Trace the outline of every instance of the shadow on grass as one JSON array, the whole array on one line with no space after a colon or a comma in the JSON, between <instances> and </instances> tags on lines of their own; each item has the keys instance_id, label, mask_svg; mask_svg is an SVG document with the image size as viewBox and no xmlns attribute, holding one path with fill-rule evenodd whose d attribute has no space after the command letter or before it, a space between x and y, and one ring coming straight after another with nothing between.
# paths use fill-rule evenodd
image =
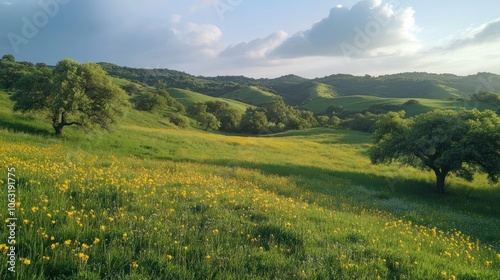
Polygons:
<instances>
[{"instance_id":1,"label":"shadow on grass","mask_svg":"<svg viewBox=\"0 0 500 280\"><path fill-rule=\"evenodd\" d=\"M468 216L480 216L490 219L497 219L500 215L500 209L495 207L497 199L500 199L498 189L478 189L473 197L465 193L462 188L452 189L449 194L443 195L436 192L434 183L423 180L411 179L397 179L391 180L384 176L351 171L335 171L309 166L264 164L230 160L206 160L198 163L203 163L225 167L238 167L259 170L266 174L288 177L296 183L297 187L305 191L333 196L340 194L355 200L354 204L358 203L372 209L391 213L398 217L426 226L434 224L436 216L428 213L436 211L454 212L458 215L466 214ZM483 234L475 229L465 228L457 228L463 232L481 239L496 242L487 234ZM440 226L445 230L454 230L453 221L446 222L440 221ZM276 193L287 196L297 197L301 194L287 192L287 190L276 189ZM419 207L427 210L419 214ZM395 207L389 206L393 202L397 202ZM308 183L307 180L315 180ZM340 192L338 188L343 188Z\"/></svg>"},{"instance_id":2,"label":"shadow on grass","mask_svg":"<svg viewBox=\"0 0 500 280\"><path fill-rule=\"evenodd\" d=\"M52 135L54 134L52 133L46 129L41 128L29 123L24 122L27 120L25 118L21 118L17 120L14 120L10 118L0 118L0 128L5 129L16 132L20 132L29 134L38 135L43 135L47 136Z\"/></svg>"}]
</instances>

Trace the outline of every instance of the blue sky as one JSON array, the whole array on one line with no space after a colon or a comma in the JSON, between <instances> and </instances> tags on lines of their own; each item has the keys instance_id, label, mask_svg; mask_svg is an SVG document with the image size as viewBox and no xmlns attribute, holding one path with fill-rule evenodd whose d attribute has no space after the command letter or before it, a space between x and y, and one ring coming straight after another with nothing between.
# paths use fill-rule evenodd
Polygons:
<instances>
[{"instance_id":1,"label":"blue sky","mask_svg":"<svg viewBox=\"0 0 500 280\"><path fill-rule=\"evenodd\" d=\"M198 0L184 1L162 0L0 0L0 54L11 53L19 60L53 64L67 56L81 62L107 62L133 67L176 69L197 75L244 75L254 77L276 77L292 73L310 78L340 73L381 75L402 72L420 71L466 75L486 71L500 74L500 4L495 0L458 1L446 0L437 1L423 0L294 0L265 1L261 0Z\"/></svg>"}]
</instances>

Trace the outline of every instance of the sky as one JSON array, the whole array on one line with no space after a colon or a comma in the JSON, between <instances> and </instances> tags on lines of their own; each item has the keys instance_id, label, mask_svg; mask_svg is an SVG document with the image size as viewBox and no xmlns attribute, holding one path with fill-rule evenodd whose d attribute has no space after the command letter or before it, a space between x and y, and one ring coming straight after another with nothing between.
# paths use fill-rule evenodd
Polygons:
<instances>
[{"instance_id":1,"label":"sky","mask_svg":"<svg viewBox=\"0 0 500 280\"><path fill-rule=\"evenodd\" d=\"M80 62L108 62L123 66L143 68L167 68L205 76L230 75L243 75L256 78L272 78L290 74L311 78L340 73L359 75L379 75L412 71L466 75L481 72L500 73L500 3L496 0L442 0L438 1L422 0L187 0L0 0L0 55L13 54L18 61L42 62L52 65L67 57Z\"/></svg>"}]
</instances>

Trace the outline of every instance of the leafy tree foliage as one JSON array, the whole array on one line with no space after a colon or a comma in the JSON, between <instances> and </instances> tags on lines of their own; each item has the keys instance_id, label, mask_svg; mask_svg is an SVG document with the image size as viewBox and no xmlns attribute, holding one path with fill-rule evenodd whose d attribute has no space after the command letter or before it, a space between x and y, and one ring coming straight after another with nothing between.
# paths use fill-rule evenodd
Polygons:
<instances>
[{"instance_id":1,"label":"leafy tree foliage","mask_svg":"<svg viewBox=\"0 0 500 280\"><path fill-rule=\"evenodd\" d=\"M260 109L248 108L242 118L240 127L243 132L254 133L258 133L267 128L268 124L268 121L266 115L264 111Z\"/></svg>"},{"instance_id":2,"label":"leafy tree foliage","mask_svg":"<svg viewBox=\"0 0 500 280\"><path fill-rule=\"evenodd\" d=\"M263 105L263 108L265 112L267 120L272 123L276 125L280 124L285 124L287 121L291 113L291 111L289 107L284 101L282 98L278 98Z\"/></svg>"},{"instance_id":3,"label":"leafy tree foliage","mask_svg":"<svg viewBox=\"0 0 500 280\"><path fill-rule=\"evenodd\" d=\"M15 58L14 55L10 54L7 54L3 55L1 59L2 61L15 62Z\"/></svg>"},{"instance_id":4,"label":"leafy tree foliage","mask_svg":"<svg viewBox=\"0 0 500 280\"><path fill-rule=\"evenodd\" d=\"M172 123L177 126L181 128L185 128L189 127L189 122L188 118L178 113L174 113L170 115L169 120Z\"/></svg>"},{"instance_id":5,"label":"leafy tree foliage","mask_svg":"<svg viewBox=\"0 0 500 280\"><path fill-rule=\"evenodd\" d=\"M482 92L475 93L469 98L473 101L483 102L486 103L490 104L494 106L500 106L500 95L499 95L495 93L486 91L482 91Z\"/></svg>"},{"instance_id":6,"label":"leafy tree foliage","mask_svg":"<svg viewBox=\"0 0 500 280\"><path fill-rule=\"evenodd\" d=\"M129 83L120 87L130 95L138 95L140 92L140 87L135 83Z\"/></svg>"},{"instance_id":7,"label":"leafy tree foliage","mask_svg":"<svg viewBox=\"0 0 500 280\"><path fill-rule=\"evenodd\" d=\"M227 132L236 132L239 130L240 122L241 124L242 115L238 110L231 108L226 108L218 114L217 118L221 121L221 125L220 129Z\"/></svg>"},{"instance_id":8,"label":"leafy tree foliage","mask_svg":"<svg viewBox=\"0 0 500 280\"><path fill-rule=\"evenodd\" d=\"M368 112L367 112L363 114L359 113L355 114L353 117L345 119L341 122L341 126L345 128L348 128L354 130L370 133L374 132L376 128L376 123L380 115L378 115Z\"/></svg>"},{"instance_id":9,"label":"leafy tree foliage","mask_svg":"<svg viewBox=\"0 0 500 280\"><path fill-rule=\"evenodd\" d=\"M445 178L451 173L468 180L472 180L474 173L479 172L486 173L492 182L497 182L500 175L500 118L492 111L481 112L475 109L470 111L464 109L460 111L444 110L437 110L408 119L403 118L405 113L389 113L381 117L377 124L377 128L374 134L375 145L369 150L371 161L376 164L386 163L396 160L418 167L431 169L436 174L436 184L437 192L445 193Z\"/></svg>"},{"instance_id":10,"label":"leafy tree foliage","mask_svg":"<svg viewBox=\"0 0 500 280\"><path fill-rule=\"evenodd\" d=\"M205 103L201 102L195 102L197 103L193 103L188 109L188 113L193 116L196 116L203 113L207 112L207 106Z\"/></svg>"},{"instance_id":11,"label":"leafy tree foliage","mask_svg":"<svg viewBox=\"0 0 500 280\"><path fill-rule=\"evenodd\" d=\"M15 101L14 110L23 112L34 111L41 111L46 112L52 122L56 135L62 135L64 126L77 125L83 127L89 127L96 125L104 129L110 129L124 115L124 107L128 105L125 94L119 87L115 86L101 67L93 63L80 64L69 59L64 59L57 64L54 70L42 67L26 75L16 83L16 92L10 97Z\"/></svg>"},{"instance_id":12,"label":"leafy tree foliage","mask_svg":"<svg viewBox=\"0 0 500 280\"><path fill-rule=\"evenodd\" d=\"M12 89L17 81L18 81L25 75L35 70L35 66L30 63L22 62L15 62L15 58L11 55L4 55L0 61L0 87L7 89Z\"/></svg>"},{"instance_id":13,"label":"leafy tree foliage","mask_svg":"<svg viewBox=\"0 0 500 280\"><path fill-rule=\"evenodd\" d=\"M140 92L133 98L130 100L134 103L135 109L145 111L155 111L166 108L167 107L167 103L166 99L162 96L158 94L149 92Z\"/></svg>"},{"instance_id":14,"label":"leafy tree foliage","mask_svg":"<svg viewBox=\"0 0 500 280\"><path fill-rule=\"evenodd\" d=\"M200 123L203 129L207 131L210 130L217 130L219 129L221 124L220 121L217 120L216 116L210 113L205 112L198 115L198 120Z\"/></svg>"},{"instance_id":15,"label":"leafy tree foliage","mask_svg":"<svg viewBox=\"0 0 500 280\"><path fill-rule=\"evenodd\" d=\"M337 127L340 123L341 122L340 118L339 118L335 116L329 117L325 115L319 115L321 116L317 116L316 119L318 123L319 126L326 127Z\"/></svg>"},{"instance_id":16,"label":"leafy tree foliage","mask_svg":"<svg viewBox=\"0 0 500 280\"><path fill-rule=\"evenodd\" d=\"M328 107L326 111L326 114L332 116L330 115L338 114L342 113L345 109L343 106L334 104Z\"/></svg>"},{"instance_id":17,"label":"leafy tree foliage","mask_svg":"<svg viewBox=\"0 0 500 280\"><path fill-rule=\"evenodd\" d=\"M208 113L214 116L219 123L218 129L228 132L234 132L238 131L242 115L238 110L231 108L227 102L217 101L208 101L203 103L199 102L192 104L188 110L191 115L196 117L204 114ZM205 115L202 119L208 119Z\"/></svg>"}]
</instances>

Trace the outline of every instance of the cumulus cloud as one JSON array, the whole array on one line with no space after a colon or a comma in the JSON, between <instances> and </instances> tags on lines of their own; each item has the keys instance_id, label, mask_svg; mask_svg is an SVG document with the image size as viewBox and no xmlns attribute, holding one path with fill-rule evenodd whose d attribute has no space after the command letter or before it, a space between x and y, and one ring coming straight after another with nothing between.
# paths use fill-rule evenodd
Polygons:
<instances>
[{"instance_id":1,"label":"cumulus cloud","mask_svg":"<svg viewBox=\"0 0 500 280\"><path fill-rule=\"evenodd\" d=\"M240 43L236 45L227 47L225 50L220 53L220 57L235 57L258 58L263 58L271 51L281 44L287 39L288 35L285 31L279 31L272 34L265 38L259 38L251 41L247 43L246 42Z\"/></svg>"},{"instance_id":2,"label":"cumulus cloud","mask_svg":"<svg viewBox=\"0 0 500 280\"><path fill-rule=\"evenodd\" d=\"M383 3L379 0L361 0L350 9L340 6L331 9L329 16L316 23L308 30L297 33L288 39L275 49L272 54L279 57L328 56L367 56L379 54L388 54L412 52L419 48L419 44L414 34L417 29L414 18L414 12L412 8L397 10L397 7Z\"/></svg>"},{"instance_id":3,"label":"cumulus cloud","mask_svg":"<svg viewBox=\"0 0 500 280\"><path fill-rule=\"evenodd\" d=\"M184 30L180 31L180 36L183 41L190 45L197 46L209 46L214 44L222 37L222 32L217 26L209 24L201 24L201 25L193 23L188 23ZM178 34L179 30L175 29Z\"/></svg>"},{"instance_id":4,"label":"cumulus cloud","mask_svg":"<svg viewBox=\"0 0 500 280\"><path fill-rule=\"evenodd\" d=\"M497 19L468 30L463 33L458 39L454 39L445 46L440 49L454 50L470 46L478 45L487 43L498 42L500 41L500 18Z\"/></svg>"}]
</instances>

